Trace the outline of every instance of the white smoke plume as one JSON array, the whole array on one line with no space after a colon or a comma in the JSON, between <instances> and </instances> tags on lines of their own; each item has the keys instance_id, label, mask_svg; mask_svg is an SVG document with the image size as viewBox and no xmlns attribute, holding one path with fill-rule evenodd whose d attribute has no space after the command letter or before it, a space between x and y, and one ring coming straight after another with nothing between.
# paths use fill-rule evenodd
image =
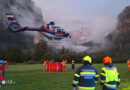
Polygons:
<instances>
[{"instance_id":1,"label":"white smoke plume","mask_svg":"<svg viewBox=\"0 0 130 90\"><path fill-rule=\"evenodd\" d=\"M82 30L84 32L82 32L83 34L80 34L80 37L79 37L80 29L76 31L77 34L78 35L76 35L70 39L69 38L61 41L60 43L52 43L51 42L52 46L56 46L58 48L62 48L64 45L64 47L77 52L98 52L104 50L109 50L113 44L113 41L108 40L107 36L115 30L116 30L117 20L118 19L116 19L110 15L107 15L103 16L98 16L94 17L96 16L91 17L91 20L90 20L88 25L85 25L89 27L86 30L86 32ZM85 46L81 44L86 43L88 42L89 44L89 41L93 43L93 45L91 46ZM78 37L79 39L74 40L73 38L75 37ZM85 33L87 32L87 34L85 35L83 35ZM74 33L75 31L71 32ZM73 43L74 42L76 43Z\"/></svg>"},{"instance_id":2,"label":"white smoke plume","mask_svg":"<svg viewBox=\"0 0 130 90\"><path fill-rule=\"evenodd\" d=\"M100 51L106 49L110 49L111 45L112 47L113 41L109 41L107 37L107 36L115 30L116 30L117 23L117 19L110 15L106 15L102 16L97 16L92 18L89 24L89 28L88 26L90 32L90 36L88 38L93 41L93 43L99 44L97 46L93 47L91 51L95 51L93 52L97 51Z\"/></svg>"}]
</instances>

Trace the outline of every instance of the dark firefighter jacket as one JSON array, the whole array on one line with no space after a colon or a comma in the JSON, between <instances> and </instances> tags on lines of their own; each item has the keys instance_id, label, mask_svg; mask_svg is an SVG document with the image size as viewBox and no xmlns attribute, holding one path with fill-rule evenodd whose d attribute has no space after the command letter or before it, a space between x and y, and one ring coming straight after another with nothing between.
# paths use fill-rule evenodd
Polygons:
<instances>
[{"instance_id":1,"label":"dark firefighter jacket","mask_svg":"<svg viewBox=\"0 0 130 90\"><path fill-rule=\"evenodd\" d=\"M87 64L84 65L78 68L74 75L74 78L73 83L74 87L77 87L77 84L79 89L91 90L95 90L95 86L98 80L98 74L96 70L97 69L94 69L91 65Z\"/></svg>"}]
</instances>

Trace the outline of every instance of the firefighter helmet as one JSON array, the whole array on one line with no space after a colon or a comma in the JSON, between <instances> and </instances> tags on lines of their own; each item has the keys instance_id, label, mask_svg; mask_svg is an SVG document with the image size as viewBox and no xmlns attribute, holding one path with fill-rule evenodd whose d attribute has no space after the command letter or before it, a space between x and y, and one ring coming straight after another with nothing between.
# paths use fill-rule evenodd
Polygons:
<instances>
[{"instance_id":1,"label":"firefighter helmet","mask_svg":"<svg viewBox=\"0 0 130 90\"><path fill-rule=\"evenodd\" d=\"M74 63L74 60L72 60L72 63Z\"/></svg>"},{"instance_id":2,"label":"firefighter helmet","mask_svg":"<svg viewBox=\"0 0 130 90\"><path fill-rule=\"evenodd\" d=\"M92 60L90 56L85 56L83 59L83 61L88 61L91 65L92 61Z\"/></svg>"},{"instance_id":3,"label":"firefighter helmet","mask_svg":"<svg viewBox=\"0 0 130 90\"><path fill-rule=\"evenodd\" d=\"M106 56L103 60L104 65L106 63L112 63L112 61L110 57L108 56Z\"/></svg>"}]
</instances>

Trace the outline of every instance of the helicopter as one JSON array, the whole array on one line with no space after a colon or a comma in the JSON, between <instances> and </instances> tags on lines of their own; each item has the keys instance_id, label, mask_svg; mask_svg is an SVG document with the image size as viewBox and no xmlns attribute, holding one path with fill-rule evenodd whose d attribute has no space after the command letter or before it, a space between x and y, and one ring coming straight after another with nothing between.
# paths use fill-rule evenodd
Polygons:
<instances>
[{"instance_id":1,"label":"helicopter","mask_svg":"<svg viewBox=\"0 0 130 90\"><path fill-rule=\"evenodd\" d=\"M8 13L9 14L6 14L7 19L8 17L8 29L13 32L29 31L38 31L39 32L47 38L47 39L52 40L59 40L69 37L71 38L70 33L67 32L63 29L57 26L56 27L54 22L51 22L45 26L46 25L39 27L28 27L26 26L22 27L19 23L16 18L13 14Z\"/></svg>"}]
</instances>

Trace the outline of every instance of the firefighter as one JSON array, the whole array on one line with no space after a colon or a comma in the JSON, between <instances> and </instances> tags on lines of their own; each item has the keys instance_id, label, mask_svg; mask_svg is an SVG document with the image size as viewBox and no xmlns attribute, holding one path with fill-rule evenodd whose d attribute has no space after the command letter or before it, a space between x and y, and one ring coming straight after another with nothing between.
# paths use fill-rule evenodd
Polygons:
<instances>
[{"instance_id":1,"label":"firefighter","mask_svg":"<svg viewBox=\"0 0 130 90\"><path fill-rule=\"evenodd\" d=\"M62 65L62 71L67 71L66 66L67 60L65 60L63 59L61 63Z\"/></svg>"},{"instance_id":2,"label":"firefighter","mask_svg":"<svg viewBox=\"0 0 130 90\"><path fill-rule=\"evenodd\" d=\"M72 70L73 72L75 69L74 59L73 61L72 59L72 66L71 64Z\"/></svg>"},{"instance_id":3,"label":"firefighter","mask_svg":"<svg viewBox=\"0 0 130 90\"><path fill-rule=\"evenodd\" d=\"M49 60L44 60L43 67L43 72L47 71L46 70L46 65L48 61Z\"/></svg>"},{"instance_id":4,"label":"firefighter","mask_svg":"<svg viewBox=\"0 0 130 90\"><path fill-rule=\"evenodd\" d=\"M100 84L103 86L103 90L116 90L116 84L117 84L119 88L120 86L120 76L118 72L117 73L117 68L112 65L112 61L110 57L108 56L106 56L103 60L104 66L101 70L101 80Z\"/></svg>"},{"instance_id":5,"label":"firefighter","mask_svg":"<svg viewBox=\"0 0 130 90\"><path fill-rule=\"evenodd\" d=\"M75 73L74 76L73 85L72 85L74 88L76 90L77 85L78 86L78 90L95 90L95 86L98 80L98 74L96 69L95 69L91 66L92 62L91 57L87 56L86 55L83 59L83 66L79 67Z\"/></svg>"},{"instance_id":6,"label":"firefighter","mask_svg":"<svg viewBox=\"0 0 130 90\"><path fill-rule=\"evenodd\" d=\"M130 57L127 62L129 71L130 71Z\"/></svg>"}]
</instances>

